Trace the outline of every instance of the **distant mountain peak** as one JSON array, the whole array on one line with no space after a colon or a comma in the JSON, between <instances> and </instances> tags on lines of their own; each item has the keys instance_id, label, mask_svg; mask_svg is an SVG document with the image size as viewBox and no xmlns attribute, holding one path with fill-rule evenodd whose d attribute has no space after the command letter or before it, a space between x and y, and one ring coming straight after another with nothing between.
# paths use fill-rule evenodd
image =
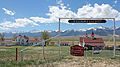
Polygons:
<instances>
[{"instance_id":1,"label":"distant mountain peak","mask_svg":"<svg viewBox=\"0 0 120 67\"><path fill-rule=\"evenodd\" d=\"M96 30L96 28L92 27L90 28L86 29L88 30L92 30L90 29Z\"/></svg>"},{"instance_id":2,"label":"distant mountain peak","mask_svg":"<svg viewBox=\"0 0 120 67\"><path fill-rule=\"evenodd\" d=\"M105 29L105 27L101 26L96 27L99 29Z\"/></svg>"}]
</instances>

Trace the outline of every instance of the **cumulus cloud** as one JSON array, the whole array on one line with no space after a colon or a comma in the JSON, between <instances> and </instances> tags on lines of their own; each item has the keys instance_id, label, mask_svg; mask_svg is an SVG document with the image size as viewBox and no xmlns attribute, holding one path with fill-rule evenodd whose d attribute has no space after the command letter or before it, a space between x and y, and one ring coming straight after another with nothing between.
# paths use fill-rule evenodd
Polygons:
<instances>
[{"instance_id":1,"label":"cumulus cloud","mask_svg":"<svg viewBox=\"0 0 120 67\"><path fill-rule=\"evenodd\" d=\"M48 16L49 16L49 18L37 17L31 17L29 18L36 22L45 23L47 23L58 22L58 18L116 18L116 20L120 20L120 12L119 12L116 10L112 8L113 7L108 4L101 4L103 5L94 4L94 6L91 6L91 4L86 5L82 6L84 7L78 8L78 11L76 13L72 11L63 4L61 3L62 1L61 0L57 3L61 5L59 6L49 6L49 13L45 14ZM62 20L62 22L67 23L67 20Z\"/></svg>"},{"instance_id":2,"label":"cumulus cloud","mask_svg":"<svg viewBox=\"0 0 120 67\"><path fill-rule=\"evenodd\" d=\"M36 17L30 17L30 20L31 18L34 22L47 23L54 22L53 19L48 19L50 18L46 19L48 18Z\"/></svg>"},{"instance_id":3,"label":"cumulus cloud","mask_svg":"<svg viewBox=\"0 0 120 67\"><path fill-rule=\"evenodd\" d=\"M55 6L49 6L49 13L45 14L48 16L49 16L49 18L37 17L31 17L29 18L36 22L45 23L47 23L58 22L58 18L65 18L65 17L69 18L73 17L77 17L76 13L73 12L68 9L69 10L65 9L66 7L62 5L61 7ZM66 23L68 21L62 20L63 21Z\"/></svg>"},{"instance_id":4,"label":"cumulus cloud","mask_svg":"<svg viewBox=\"0 0 120 67\"><path fill-rule=\"evenodd\" d=\"M8 21L1 23L0 24L0 29L8 29L13 27L16 28L21 27L25 27L30 24L31 24L32 27L37 26L38 26L40 25L35 22L46 23L52 23L60 21L57 19L60 18L116 18L117 21L120 20L120 12L112 8L113 7L108 4L101 4L103 5L94 4L92 7L91 4L84 5L83 7L79 8L78 8L77 12L74 12L69 8L62 3L62 0L61 0L58 2L59 6L49 6L49 12L45 14L47 15L45 16L48 16L48 18L40 17L36 16L36 17L25 18L15 19L15 20L14 22ZM14 13L12 14L12 11L8 11L8 12L6 11L7 14L15 15L14 14ZM61 22L68 23L68 20L61 20ZM5 10L7 9L3 8L3 10ZM89 24L91 24L90 22Z\"/></svg>"},{"instance_id":5,"label":"cumulus cloud","mask_svg":"<svg viewBox=\"0 0 120 67\"><path fill-rule=\"evenodd\" d=\"M26 18L23 19L15 19L16 23L21 24L23 26L28 25L26 24L31 24L37 26L38 26L40 25Z\"/></svg>"},{"instance_id":6,"label":"cumulus cloud","mask_svg":"<svg viewBox=\"0 0 120 67\"><path fill-rule=\"evenodd\" d=\"M86 5L81 8L79 8L77 13L78 17L79 17L86 18L84 17L89 18L116 18L116 20L119 20L120 18L120 12L119 12L111 7L109 4L101 4L103 5L94 4L93 8L91 5Z\"/></svg>"},{"instance_id":7,"label":"cumulus cloud","mask_svg":"<svg viewBox=\"0 0 120 67\"><path fill-rule=\"evenodd\" d=\"M7 28L0 26L0 30L8 30L10 28Z\"/></svg>"},{"instance_id":8,"label":"cumulus cloud","mask_svg":"<svg viewBox=\"0 0 120 67\"><path fill-rule=\"evenodd\" d=\"M6 14L10 15L14 15L16 13L5 8L1 8L5 11Z\"/></svg>"},{"instance_id":9,"label":"cumulus cloud","mask_svg":"<svg viewBox=\"0 0 120 67\"><path fill-rule=\"evenodd\" d=\"M117 2L119 1L115 0L114 3L117 4Z\"/></svg>"},{"instance_id":10,"label":"cumulus cloud","mask_svg":"<svg viewBox=\"0 0 120 67\"><path fill-rule=\"evenodd\" d=\"M15 19L15 22L7 21L0 24L0 26L2 26L8 28L15 28L22 27L26 27L26 25L31 24L35 26L39 26L39 24L35 23L32 21L26 18L22 18L24 19Z\"/></svg>"}]
</instances>

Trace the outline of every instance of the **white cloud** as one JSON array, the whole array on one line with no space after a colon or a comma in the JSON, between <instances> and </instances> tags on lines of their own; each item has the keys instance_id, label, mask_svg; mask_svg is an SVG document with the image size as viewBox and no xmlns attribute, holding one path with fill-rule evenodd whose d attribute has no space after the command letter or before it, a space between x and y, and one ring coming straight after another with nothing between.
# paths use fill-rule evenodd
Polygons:
<instances>
[{"instance_id":1,"label":"white cloud","mask_svg":"<svg viewBox=\"0 0 120 67\"><path fill-rule=\"evenodd\" d=\"M5 11L6 14L10 15L14 15L16 13L5 8L1 8Z\"/></svg>"},{"instance_id":2,"label":"white cloud","mask_svg":"<svg viewBox=\"0 0 120 67\"><path fill-rule=\"evenodd\" d=\"M16 23L21 24L23 26L28 25L26 24L31 24L37 26L38 26L40 25L36 23L31 20L30 20L26 18L22 19L15 19Z\"/></svg>"},{"instance_id":3,"label":"white cloud","mask_svg":"<svg viewBox=\"0 0 120 67\"><path fill-rule=\"evenodd\" d=\"M38 24L26 18L22 18L24 19L15 19L15 22L8 21L1 23L0 22L0 26L1 26L8 28L15 28L22 27L26 27L26 25L31 24L35 26L40 26Z\"/></svg>"},{"instance_id":4,"label":"white cloud","mask_svg":"<svg viewBox=\"0 0 120 67\"><path fill-rule=\"evenodd\" d=\"M0 30L8 30L10 28L7 28L0 26Z\"/></svg>"},{"instance_id":5,"label":"white cloud","mask_svg":"<svg viewBox=\"0 0 120 67\"><path fill-rule=\"evenodd\" d=\"M31 19L35 22L45 23L49 23L53 21L54 22L52 19L50 19L39 17L30 17L30 19Z\"/></svg>"},{"instance_id":6,"label":"white cloud","mask_svg":"<svg viewBox=\"0 0 120 67\"><path fill-rule=\"evenodd\" d=\"M65 8L66 7L61 7L61 10L59 7L55 6L49 6L49 10L50 12L45 15L49 16L49 18L37 17L31 17L29 18L36 22L45 23L58 22L58 18L62 18L67 17L69 18L78 16L76 14L68 9L67 11ZM66 23L68 21L62 20L63 21Z\"/></svg>"},{"instance_id":7,"label":"white cloud","mask_svg":"<svg viewBox=\"0 0 120 67\"><path fill-rule=\"evenodd\" d=\"M94 4L93 8L91 5L86 5L81 8L79 8L77 13L78 17L87 18L116 18L116 20L120 20L120 12L119 12L111 7L109 4L101 4L103 5Z\"/></svg>"},{"instance_id":8,"label":"white cloud","mask_svg":"<svg viewBox=\"0 0 120 67\"><path fill-rule=\"evenodd\" d=\"M91 6L91 4L85 5L83 7L79 8L78 9L77 13L76 13L72 11L61 3L63 1L61 0L57 2L59 3L57 4L60 4L60 6L49 6L49 13L48 13L45 15L49 16L49 18L37 17L31 17L29 18L36 22L45 23L49 23L58 22L58 18L116 18L116 20L120 20L120 12L119 12L116 10L112 8L113 7L108 4L101 4L103 5L94 4L94 6ZM61 20L62 22L67 23L67 20Z\"/></svg>"},{"instance_id":9,"label":"white cloud","mask_svg":"<svg viewBox=\"0 0 120 67\"><path fill-rule=\"evenodd\" d=\"M32 27L34 27L33 25Z\"/></svg>"},{"instance_id":10,"label":"white cloud","mask_svg":"<svg viewBox=\"0 0 120 67\"><path fill-rule=\"evenodd\" d=\"M117 2L119 1L115 0L114 3L117 4Z\"/></svg>"},{"instance_id":11,"label":"white cloud","mask_svg":"<svg viewBox=\"0 0 120 67\"><path fill-rule=\"evenodd\" d=\"M31 25L31 27L37 26L41 26L35 22L46 23L52 23L60 21L57 19L60 18L116 18L116 20L120 20L120 12L119 12L111 7L109 4L101 4L103 5L94 4L94 6L89 5L91 4L86 5L82 6L84 7L78 8L78 11L76 13L72 11L71 10L71 9L66 7L62 2L62 0L61 0L57 3L61 6L49 6L49 13L46 13L46 17L47 16L50 18L38 17L30 17L29 19L27 18L17 19L16 18L14 22L8 21L1 23L0 24L0 29L7 29L11 28L26 27L27 25ZM61 22L68 23L67 21L69 20L61 20ZM12 12L8 12L8 14L15 15L10 13ZM92 24L94 23L89 23L89 25Z\"/></svg>"}]
</instances>

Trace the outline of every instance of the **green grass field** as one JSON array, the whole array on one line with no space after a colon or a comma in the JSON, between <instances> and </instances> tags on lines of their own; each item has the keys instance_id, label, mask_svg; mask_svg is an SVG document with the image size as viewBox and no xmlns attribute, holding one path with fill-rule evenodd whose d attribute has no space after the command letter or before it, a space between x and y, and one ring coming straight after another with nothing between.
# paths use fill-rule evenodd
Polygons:
<instances>
[{"instance_id":1,"label":"green grass field","mask_svg":"<svg viewBox=\"0 0 120 67\"><path fill-rule=\"evenodd\" d=\"M54 45L56 46L48 46L44 47L45 49L45 53L43 58L42 53L42 46L35 46L28 49L26 50L39 49L41 50L37 51L27 51L23 53L23 59L25 60L21 61L20 60L20 50L25 48L29 46L10 46L12 47L4 46L0 46L0 67L34 67L38 66L45 65L45 67L49 67L49 65L54 64L52 65L57 65L56 64L55 62L59 63L58 62L62 63L60 62L65 62L65 60L67 64L67 60L71 62L70 60L73 60L74 61L75 58L81 59L90 58L96 58L109 59L113 61L117 61L120 62L120 57L113 57L113 51L111 50L103 50L99 53L101 54L92 54L92 50L86 51L84 51L85 55L84 53L84 57L79 57L71 56L69 50L70 52L70 50L69 46L62 46L61 49L61 55L59 58L58 53L58 49L57 47L59 46ZM18 48L18 61L15 60L15 48ZM93 60L89 59L87 59L91 61ZM50 48L54 48L55 49L50 49ZM116 51L119 53L120 51ZM49 64L50 62L51 64ZM50 66L52 67L54 66ZM116 63L117 65L117 62Z\"/></svg>"},{"instance_id":2,"label":"green grass field","mask_svg":"<svg viewBox=\"0 0 120 67\"><path fill-rule=\"evenodd\" d=\"M79 41L79 40L81 36L61 36L61 41ZM113 42L113 36L95 36L97 39L98 37L103 39L104 41L108 41ZM120 42L120 37L116 37L116 41L119 42ZM55 41L58 41L59 38L58 37L51 40Z\"/></svg>"}]
</instances>

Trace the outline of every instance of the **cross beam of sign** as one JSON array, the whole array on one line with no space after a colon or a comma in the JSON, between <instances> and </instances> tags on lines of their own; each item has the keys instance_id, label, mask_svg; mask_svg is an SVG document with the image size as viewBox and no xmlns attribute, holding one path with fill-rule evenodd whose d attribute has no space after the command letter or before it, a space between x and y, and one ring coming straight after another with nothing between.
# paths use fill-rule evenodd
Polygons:
<instances>
[{"instance_id":1,"label":"cross beam of sign","mask_svg":"<svg viewBox=\"0 0 120 67\"><path fill-rule=\"evenodd\" d=\"M106 20L68 20L69 23L106 23Z\"/></svg>"}]
</instances>

